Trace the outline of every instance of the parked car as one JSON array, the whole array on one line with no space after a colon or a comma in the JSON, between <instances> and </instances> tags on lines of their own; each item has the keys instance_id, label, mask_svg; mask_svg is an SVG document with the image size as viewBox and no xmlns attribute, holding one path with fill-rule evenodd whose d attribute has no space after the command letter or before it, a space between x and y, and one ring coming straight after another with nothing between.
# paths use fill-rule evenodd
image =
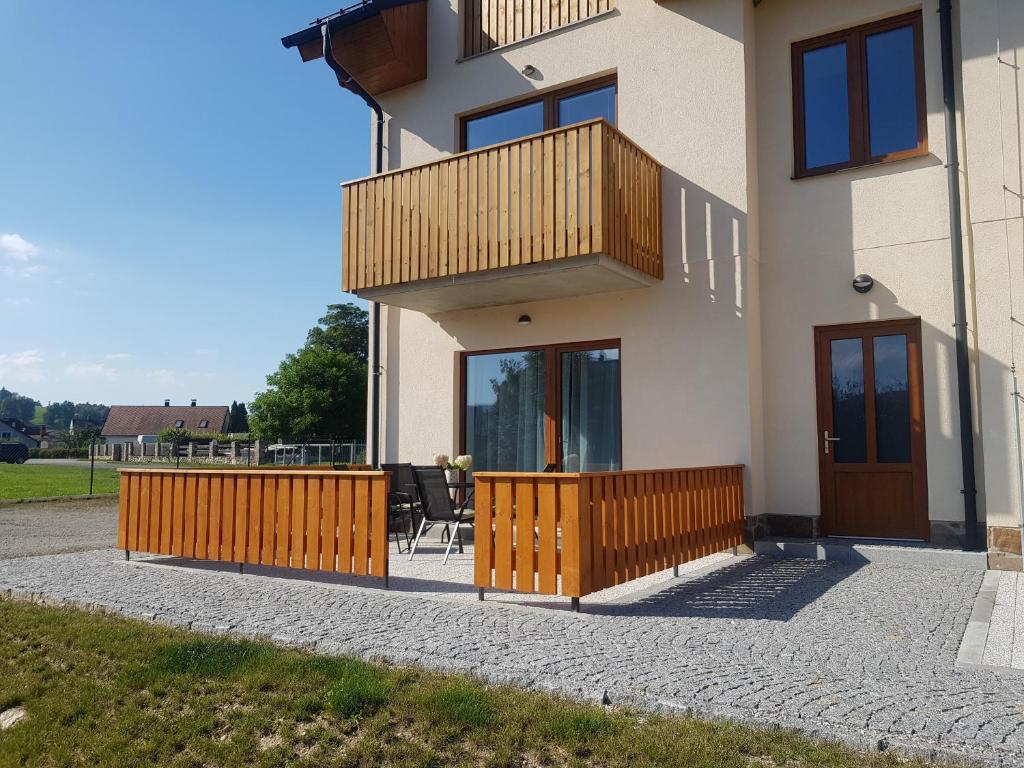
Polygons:
<instances>
[{"instance_id":1,"label":"parked car","mask_svg":"<svg viewBox=\"0 0 1024 768\"><path fill-rule=\"evenodd\" d=\"M16 443L4 443L0 445L0 462L4 462L14 464L21 464L25 462L29 455L29 450L25 445Z\"/></svg>"}]
</instances>

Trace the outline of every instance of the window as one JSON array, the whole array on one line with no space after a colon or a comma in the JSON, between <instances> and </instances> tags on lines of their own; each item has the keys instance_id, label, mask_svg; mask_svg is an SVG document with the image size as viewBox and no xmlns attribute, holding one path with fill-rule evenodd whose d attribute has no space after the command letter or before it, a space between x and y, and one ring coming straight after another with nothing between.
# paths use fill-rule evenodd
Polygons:
<instances>
[{"instance_id":1,"label":"window","mask_svg":"<svg viewBox=\"0 0 1024 768\"><path fill-rule=\"evenodd\" d=\"M8 432L4 431L6 432L0 432L0 439L7 440L11 439L12 432Z\"/></svg>"},{"instance_id":2,"label":"window","mask_svg":"<svg viewBox=\"0 0 1024 768\"><path fill-rule=\"evenodd\" d=\"M621 469L621 434L620 353L618 341L549 346L489 352L472 352L463 354L463 451L474 456L473 468L490 471L540 471L552 463L564 471L608 471Z\"/></svg>"},{"instance_id":3,"label":"window","mask_svg":"<svg viewBox=\"0 0 1024 768\"><path fill-rule=\"evenodd\" d=\"M184 421L179 419L174 422L174 427L176 428L180 428L184 427Z\"/></svg>"},{"instance_id":4,"label":"window","mask_svg":"<svg viewBox=\"0 0 1024 768\"><path fill-rule=\"evenodd\" d=\"M484 111L461 119L461 150L467 151L535 134L545 130L573 124L596 118L603 118L614 125L616 121L616 103L617 87L614 76L556 91L510 105Z\"/></svg>"},{"instance_id":5,"label":"window","mask_svg":"<svg viewBox=\"0 0 1024 768\"><path fill-rule=\"evenodd\" d=\"M867 164L901 159L926 154L927 147L921 12L915 12L794 44L792 49L795 165L795 177L814 175Z\"/></svg>"},{"instance_id":6,"label":"window","mask_svg":"<svg viewBox=\"0 0 1024 768\"><path fill-rule=\"evenodd\" d=\"M200 420L199 423L199 428L208 428L209 424L209 420Z\"/></svg>"}]
</instances>

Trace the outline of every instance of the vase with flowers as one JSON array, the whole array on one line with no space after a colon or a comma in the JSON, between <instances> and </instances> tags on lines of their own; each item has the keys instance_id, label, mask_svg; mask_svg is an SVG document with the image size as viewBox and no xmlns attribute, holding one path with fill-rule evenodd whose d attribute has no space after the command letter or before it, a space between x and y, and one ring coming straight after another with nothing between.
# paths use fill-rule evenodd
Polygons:
<instances>
[{"instance_id":1,"label":"vase with flowers","mask_svg":"<svg viewBox=\"0 0 1024 768\"><path fill-rule=\"evenodd\" d=\"M445 470L446 478L448 482L452 482L457 471L466 472L472 464L472 457L469 455L462 455L456 456L454 460L450 459L449 454L439 453L434 455L433 460L435 465Z\"/></svg>"}]
</instances>

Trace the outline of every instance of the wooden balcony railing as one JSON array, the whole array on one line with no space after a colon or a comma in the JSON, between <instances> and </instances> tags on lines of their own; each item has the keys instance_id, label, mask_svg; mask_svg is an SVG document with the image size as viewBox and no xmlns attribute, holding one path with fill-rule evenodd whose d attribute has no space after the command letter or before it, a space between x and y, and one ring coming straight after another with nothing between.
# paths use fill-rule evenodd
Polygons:
<instances>
[{"instance_id":1,"label":"wooden balcony railing","mask_svg":"<svg viewBox=\"0 0 1024 768\"><path fill-rule=\"evenodd\" d=\"M601 254L657 280L662 277L661 165L605 120L594 120L457 155L419 167L392 172L345 184L343 198L343 289L352 292L425 280Z\"/></svg>"},{"instance_id":2,"label":"wooden balcony railing","mask_svg":"<svg viewBox=\"0 0 1024 768\"><path fill-rule=\"evenodd\" d=\"M561 595L575 598L737 546L744 542L743 466L596 473L475 473L475 583L477 587Z\"/></svg>"},{"instance_id":3,"label":"wooden balcony railing","mask_svg":"<svg viewBox=\"0 0 1024 768\"><path fill-rule=\"evenodd\" d=\"M254 564L388 577L388 474L381 472L340 472L330 471L191 469L121 469L118 548L126 550L243 564Z\"/></svg>"},{"instance_id":4,"label":"wooden balcony railing","mask_svg":"<svg viewBox=\"0 0 1024 768\"><path fill-rule=\"evenodd\" d=\"M570 24L609 11L615 7L615 0L463 0L460 4L460 17L463 38L462 55L468 57Z\"/></svg>"}]
</instances>

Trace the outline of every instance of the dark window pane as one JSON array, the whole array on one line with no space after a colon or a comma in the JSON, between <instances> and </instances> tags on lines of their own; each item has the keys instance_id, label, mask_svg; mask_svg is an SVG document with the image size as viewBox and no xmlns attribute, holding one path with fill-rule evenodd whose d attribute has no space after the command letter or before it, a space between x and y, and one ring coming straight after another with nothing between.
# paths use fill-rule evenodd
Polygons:
<instances>
[{"instance_id":1,"label":"dark window pane","mask_svg":"<svg viewBox=\"0 0 1024 768\"><path fill-rule=\"evenodd\" d=\"M592 472L617 470L621 468L620 445L620 365L618 349L605 349L561 353L561 432L562 470L569 472Z\"/></svg>"},{"instance_id":2,"label":"dark window pane","mask_svg":"<svg viewBox=\"0 0 1024 768\"><path fill-rule=\"evenodd\" d=\"M877 443L877 461L884 463L910 463L911 457L910 401L908 375L907 337L903 335L877 336L873 341L874 361L875 411Z\"/></svg>"},{"instance_id":3,"label":"dark window pane","mask_svg":"<svg viewBox=\"0 0 1024 768\"><path fill-rule=\"evenodd\" d=\"M831 362L833 431L830 437L839 438L838 442L832 442L835 463L865 463L867 459L864 370L862 339L837 339L831 342Z\"/></svg>"},{"instance_id":4,"label":"dark window pane","mask_svg":"<svg viewBox=\"0 0 1024 768\"><path fill-rule=\"evenodd\" d=\"M544 126L543 109L543 102L534 102L520 106L511 108L489 115L466 121L466 151L522 137L543 131Z\"/></svg>"},{"instance_id":5,"label":"dark window pane","mask_svg":"<svg viewBox=\"0 0 1024 768\"><path fill-rule=\"evenodd\" d=\"M815 168L850 161L850 122L847 71L847 47L845 43L839 43L802 53L803 72L805 136L805 163L807 168Z\"/></svg>"},{"instance_id":6,"label":"dark window pane","mask_svg":"<svg viewBox=\"0 0 1024 768\"><path fill-rule=\"evenodd\" d=\"M870 35L866 38L870 149L872 157L880 157L892 153L915 148L918 142L917 82L913 27L907 26Z\"/></svg>"},{"instance_id":7,"label":"dark window pane","mask_svg":"<svg viewBox=\"0 0 1024 768\"><path fill-rule=\"evenodd\" d=\"M615 125L615 104L616 88L613 84L598 89L560 99L558 103L558 126L564 126L596 118L605 118L610 124Z\"/></svg>"},{"instance_id":8,"label":"dark window pane","mask_svg":"<svg viewBox=\"0 0 1024 768\"><path fill-rule=\"evenodd\" d=\"M491 471L541 471L545 464L544 427L545 401L545 353L541 350L468 356L466 364L466 450L473 458L473 469Z\"/></svg>"}]
</instances>

